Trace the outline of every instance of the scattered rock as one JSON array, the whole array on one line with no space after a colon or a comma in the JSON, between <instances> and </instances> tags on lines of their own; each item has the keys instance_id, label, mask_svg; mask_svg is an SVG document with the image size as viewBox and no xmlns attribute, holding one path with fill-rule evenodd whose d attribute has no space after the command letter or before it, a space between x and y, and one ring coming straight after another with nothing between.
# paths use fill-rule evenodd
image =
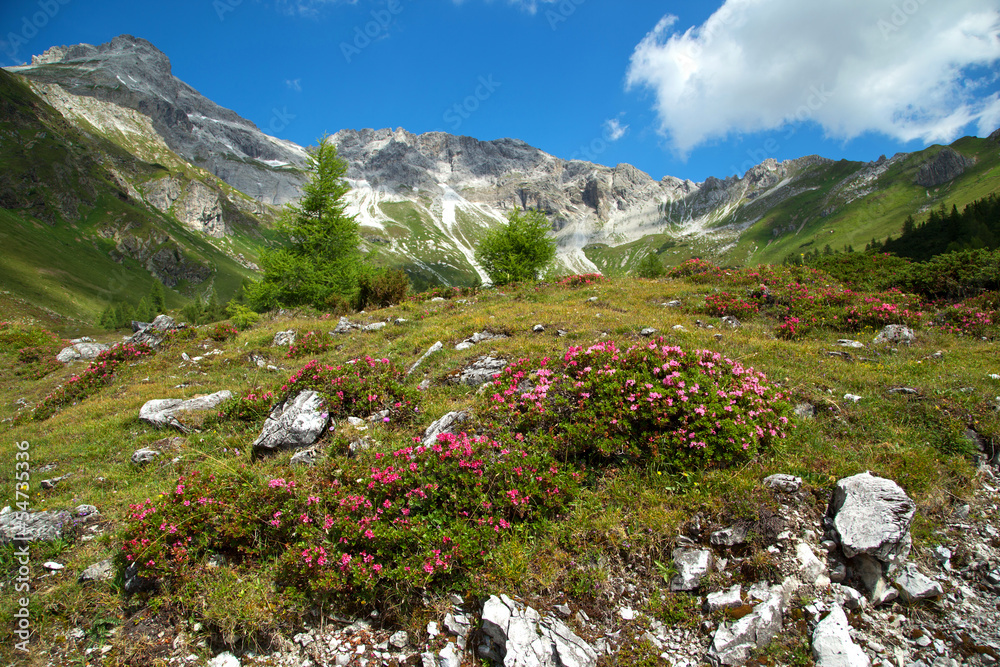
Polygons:
<instances>
[{"instance_id":1,"label":"scattered rock","mask_svg":"<svg viewBox=\"0 0 1000 667\"><path fill-rule=\"evenodd\" d=\"M648 337L652 336L657 333L657 329L650 327L646 327L648 328L644 328L640 331L640 335L644 337Z\"/></svg>"},{"instance_id":2,"label":"scattered rock","mask_svg":"<svg viewBox=\"0 0 1000 667\"><path fill-rule=\"evenodd\" d=\"M841 339L837 341L838 346L845 347L855 349L862 349L866 346L864 344L858 341L847 339Z\"/></svg>"},{"instance_id":3,"label":"scattered rock","mask_svg":"<svg viewBox=\"0 0 1000 667\"><path fill-rule=\"evenodd\" d=\"M311 467L316 465L320 457L320 453L317 447L311 447L306 449L301 450L294 453L289 462L291 466L296 466Z\"/></svg>"},{"instance_id":4,"label":"scattered rock","mask_svg":"<svg viewBox=\"0 0 1000 667\"><path fill-rule=\"evenodd\" d=\"M295 344L296 338L296 332L292 330L287 331L277 332L274 336L272 345L280 347L289 347Z\"/></svg>"},{"instance_id":5,"label":"scattered rock","mask_svg":"<svg viewBox=\"0 0 1000 667\"><path fill-rule=\"evenodd\" d=\"M76 342L69 347L64 348L57 354L56 359L60 362L66 364L81 360L91 361L95 359L100 353L110 348L106 345L90 342Z\"/></svg>"},{"instance_id":6,"label":"scattered rock","mask_svg":"<svg viewBox=\"0 0 1000 667\"><path fill-rule=\"evenodd\" d=\"M710 593L706 598L703 608L706 613L712 613L723 609L740 607L744 604L741 595L741 586L737 584L726 590Z\"/></svg>"},{"instance_id":7,"label":"scattered rock","mask_svg":"<svg viewBox=\"0 0 1000 667\"><path fill-rule=\"evenodd\" d=\"M207 662L207 667L241 667L241 663L239 659L231 653L225 652L214 657Z\"/></svg>"},{"instance_id":8,"label":"scattered rock","mask_svg":"<svg viewBox=\"0 0 1000 667\"><path fill-rule=\"evenodd\" d=\"M917 339L913 330L903 325L887 325L876 337L873 341L877 344L889 343L894 344L903 343L909 345Z\"/></svg>"},{"instance_id":9,"label":"scattered rock","mask_svg":"<svg viewBox=\"0 0 1000 667\"><path fill-rule=\"evenodd\" d=\"M753 608L752 612L731 625L722 624L716 632L707 656L708 661L714 665L740 665L747 661L752 651L766 647L782 627L782 601L780 595L773 595Z\"/></svg>"},{"instance_id":10,"label":"scattered rock","mask_svg":"<svg viewBox=\"0 0 1000 667\"><path fill-rule=\"evenodd\" d=\"M362 327L362 332L374 332L379 331L383 329L387 326L385 322L375 322Z\"/></svg>"},{"instance_id":11,"label":"scattered rock","mask_svg":"<svg viewBox=\"0 0 1000 667\"><path fill-rule=\"evenodd\" d=\"M315 443L329 425L329 414L321 411L323 400L316 391L306 391L297 395L293 401L286 400L274 407L266 420L261 433L253 444L254 453L263 453L285 448L299 448L308 447Z\"/></svg>"},{"instance_id":12,"label":"scattered rock","mask_svg":"<svg viewBox=\"0 0 1000 667\"><path fill-rule=\"evenodd\" d=\"M535 333L542 333L546 330L544 326L540 324L538 324L533 327L532 331Z\"/></svg>"},{"instance_id":13,"label":"scattered rock","mask_svg":"<svg viewBox=\"0 0 1000 667\"><path fill-rule=\"evenodd\" d=\"M485 603L482 615L482 632L490 641L480 647L480 656L492 659L506 667L595 667L599 656L590 645L575 634L560 620L542 616L532 608L521 604L504 595L500 597L492 596Z\"/></svg>"},{"instance_id":14,"label":"scattered rock","mask_svg":"<svg viewBox=\"0 0 1000 667\"><path fill-rule=\"evenodd\" d=\"M900 596L904 602L911 604L923 600L940 598L944 592L940 584L921 573L914 564L910 564L896 576L895 580Z\"/></svg>"},{"instance_id":15,"label":"scattered rock","mask_svg":"<svg viewBox=\"0 0 1000 667\"><path fill-rule=\"evenodd\" d=\"M449 412L431 424L425 431L422 443L425 447L433 445L437 440L438 435L445 433L453 433L456 426L467 421L471 415L466 411L459 411L457 412Z\"/></svg>"},{"instance_id":16,"label":"scattered rock","mask_svg":"<svg viewBox=\"0 0 1000 667\"><path fill-rule=\"evenodd\" d=\"M360 329L360 325L351 323L346 316L341 316L336 327L331 333L331 335L340 335L349 333L350 331Z\"/></svg>"},{"instance_id":17,"label":"scattered rock","mask_svg":"<svg viewBox=\"0 0 1000 667\"><path fill-rule=\"evenodd\" d=\"M57 484L67 479L72 476L72 473L68 473L58 477L42 480L40 483L40 487L45 490L50 490L54 488Z\"/></svg>"},{"instance_id":18,"label":"scattered rock","mask_svg":"<svg viewBox=\"0 0 1000 667\"><path fill-rule=\"evenodd\" d=\"M157 348L163 342L168 332L180 328L172 318L166 315L158 315L152 323L138 331L128 338L126 342L134 344L146 344L153 348Z\"/></svg>"},{"instance_id":19,"label":"scattered rock","mask_svg":"<svg viewBox=\"0 0 1000 667\"><path fill-rule=\"evenodd\" d=\"M839 480L834 490L827 513L838 536L841 549L849 559L861 554L869 555L884 563L892 562L904 557L909 551L910 543L909 530L915 511L915 504L895 482L884 478L876 477L867 472Z\"/></svg>"},{"instance_id":20,"label":"scattered rock","mask_svg":"<svg viewBox=\"0 0 1000 667\"><path fill-rule=\"evenodd\" d=\"M6 545L13 541L25 542L52 541L63 537L63 528L72 522L72 517L69 512L61 511L40 511L36 512L10 512L0 515L0 545Z\"/></svg>"},{"instance_id":21,"label":"scattered rock","mask_svg":"<svg viewBox=\"0 0 1000 667\"><path fill-rule=\"evenodd\" d=\"M721 318L722 323L726 325L732 329L739 329L742 325L741 323L736 317L727 315Z\"/></svg>"},{"instance_id":22,"label":"scattered rock","mask_svg":"<svg viewBox=\"0 0 1000 667\"><path fill-rule=\"evenodd\" d=\"M748 532L748 526L744 525L737 525L716 531L711 534L709 540L713 546L722 547L731 547L745 543Z\"/></svg>"},{"instance_id":23,"label":"scattered rock","mask_svg":"<svg viewBox=\"0 0 1000 667\"><path fill-rule=\"evenodd\" d=\"M674 308L678 308L682 306L682 305L681 301L677 300L672 300L664 304L665 307Z\"/></svg>"},{"instance_id":24,"label":"scattered rock","mask_svg":"<svg viewBox=\"0 0 1000 667\"><path fill-rule=\"evenodd\" d=\"M160 456L160 452L149 448L144 448L134 452L131 458L132 463L139 466L143 466L156 460Z\"/></svg>"},{"instance_id":25,"label":"scattered rock","mask_svg":"<svg viewBox=\"0 0 1000 667\"><path fill-rule=\"evenodd\" d=\"M786 493L795 493L800 490L802 483L802 479L796 476L784 474L775 474L763 479L764 486L773 489Z\"/></svg>"},{"instance_id":26,"label":"scattered rock","mask_svg":"<svg viewBox=\"0 0 1000 667\"><path fill-rule=\"evenodd\" d=\"M795 406L794 413L797 417L804 419L812 419L815 415L815 406L808 403L800 403Z\"/></svg>"},{"instance_id":27,"label":"scattered rock","mask_svg":"<svg viewBox=\"0 0 1000 667\"><path fill-rule=\"evenodd\" d=\"M425 360L433 354L439 352L443 349L443 342L438 341L416 362L409 369L406 374L407 377L413 373Z\"/></svg>"},{"instance_id":28,"label":"scattered rock","mask_svg":"<svg viewBox=\"0 0 1000 667\"><path fill-rule=\"evenodd\" d=\"M846 400L856 403L864 398L862 396L846 393L843 398Z\"/></svg>"},{"instance_id":29,"label":"scattered rock","mask_svg":"<svg viewBox=\"0 0 1000 667\"><path fill-rule=\"evenodd\" d=\"M830 614L817 625L812 636L812 651L817 667L867 667L871 664L867 655L851 638L849 631L849 624L845 613L839 605L834 605L833 609Z\"/></svg>"},{"instance_id":30,"label":"scattered rock","mask_svg":"<svg viewBox=\"0 0 1000 667\"><path fill-rule=\"evenodd\" d=\"M65 566L57 562L51 561L47 561L42 564L43 569L50 571L60 571L66 568Z\"/></svg>"},{"instance_id":31,"label":"scattered rock","mask_svg":"<svg viewBox=\"0 0 1000 667\"><path fill-rule=\"evenodd\" d=\"M670 591L688 591L697 589L701 584L701 580L710 573L712 564L712 552L704 549L682 549L673 550L673 560L677 573L670 581Z\"/></svg>"},{"instance_id":32,"label":"scattered rock","mask_svg":"<svg viewBox=\"0 0 1000 667\"><path fill-rule=\"evenodd\" d=\"M107 581L111 580L114 576L114 570L112 562L109 558L100 562L92 564L81 573L78 579L80 583Z\"/></svg>"},{"instance_id":33,"label":"scattered rock","mask_svg":"<svg viewBox=\"0 0 1000 667\"><path fill-rule=\"evenodd\" d=\"M501 358L496 358L492 356L483 357L478 359L461 371L457 378L458 383L473 387L478 387L494 380L494 376L502 372L509 362Z\"/></svg>"},{"instance_id":34,"label":"scattered rock","mask_svg":"<svg viewBox=\"0 0 1000 667\"><path fill-rule=\"evenodd\" d=\"M157 399L146 402L140 410L139 419L157 428L173 427L184 432L190 431L176 416L183 412L202 412L214 409L233 396L230 391L225 390L209 395L186 400L180 399Z\"/></svg>"}]
</instances>

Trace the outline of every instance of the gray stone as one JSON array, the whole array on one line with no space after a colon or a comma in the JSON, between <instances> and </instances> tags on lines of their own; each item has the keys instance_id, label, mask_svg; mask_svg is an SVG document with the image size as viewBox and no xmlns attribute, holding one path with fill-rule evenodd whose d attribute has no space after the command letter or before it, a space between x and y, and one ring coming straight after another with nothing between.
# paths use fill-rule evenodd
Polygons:
<instances>
[{"instance_id":1,"label":"gray stone","mask_svg":"<svg viewBox=\"0 0 1000 667\"><path fill-rule=\"evenodd\" d=\"M157 348L163 342L168 332L179 328L174 319L166 315L160 315L155 318L153 322L128 338L126 342L134 344L146 344L153 348Z\"/></svg>"},{"instance_id":2,"label":"gray stone","mask_svg":"<svg viewBox=\"0 0 1000 667\"><path fill-rule=\"evenodd\" d=\"M657 333L657 329L651 327L647 327L640 331L640 335L644 337L648 337L652 336Z\"/></svg>"},{"instance_id":3,"label":"gray stone","mask_svg":"<svg viewBox=\"0 0 1000 667\"><path fill-rule=\"evenodd\" d=\"M535 610L503 595L499 597L491 596L485 604L482 615L482 633L491 640L492 646L481 647L480 654L492 655L501 660L504 667L595 667L599 658L592 647L574 633L560 620L542 616Z\"/></svg>"},{"instance_id":4,"label":"gray stone","mask_svg":"<svg viewBox=\"0 0 1000 667\"><path fill-rule=\"evenodd\" d=\"M62 537L64 527L72 522L72 517L69 512L61 511L15 512L0 514L0 545L6 545L13 541L30 542L42 541L44 542L53 541Z\"/></svg>"},{"instance_id":5,"label":"gray stone","mask_svg":"<svg viewBox=\"0 0 1000 667\"><path fill-rule=\"evenodd\" d=\"M710 536L710 543L714 546L731 547L745 543L748 532L748 527L744 525L737 525L713 532Z\"/></svg>"},{"instance_id":6,"label":"gray stone","mask_svg":"<svg viewBox=\"0 0 1000 667\"><path fill-rule=\"evenodd\" d=\"M804 542L798 542L796 546L796 556L799 562L800 570L805 581L810 584L818 583L821 578L826 576L827 568L816 556L809 545Z\"/></svg>"},{"instance_id":7,"label":"gray stone","mask_svg":"<svg viewBox=\"0 0 1000 667\"><path fill-rule=\"evenodd\" d=\"M214 409L232 397L232 392L224 390L210 395L186 400L182 399L157 399L146 402L140 410L139 419L157 428L173 427L186 433L190 430L176 416L183 412L202 412Z\"/></svg>"},{"instance_id":8,"label":"gray stone","mask_svg":"<svg viewBox=\"0 0 1000 667\"><path fill-rule=\"evenodd\" d=\"M379 331L383 329L387 326L385 322L376 322L363 326L361 331L368 332L374 332Z\"/></svg>"},{"instance_id":9,"label":"gray stone","mask_svg":"<svg viewBox=\"0 0 1000 667\"><path fill-rule=\"evenodd\" d=\"M674 308L678 308L682 306L682 302L678 300L673 300L663 304L667 307Z\"/></svg>"},{"instance_id":10,"label":"gray stone","mask_svg":"<svg viewBox=\"0 0 1000 667\"><path fill-rule=\"evenodd\" d=\"M826 515L832 519L844 555L851 558L861 554L870 555L885 564L905 557L910 547L909 528L915 512L915 504L897 484L890 480L873 476L867 472L838 480Z\"/></svg>"},{"instance_id":11,"label":"gray stone","mask_svg":"<svg viewBox=\"0 0 1000 667\"><path fill-rule=\"evenodd\" d=\"M723 609L739 607L743 605L741 594L741 586L737 584L726 590L714 592L707 595L703 608L705 612L710 613L718 611Z\"/></svg>"},{"instance_id":12,"label":"gray stone","mask_svg":"<svg viewBox=\"0 0 1000 667\"><path fill-rule=\"evenodd\" d=\"M62 349L57 355L56 359L61 363L68 364L72 362L81 360L90 361L95 359L100 353L109 349L108 345L90 342L79 342Z\"/></svg>"},{"instance_id":13,"label":"gray stone","mask_svg":"<svg viewBox=\"0 0 1000 667\"><path fill-rule=\"evenodd\" d=\"M294 453L289 462L291 466L311 467L315 466L320 457L320 453L317 448L313 447L301 450Z\"/></svg>"},{"instance_id":14,"label":"gray stone","mask_svg":"<svg viewBox=\"0 0 1000 667\"><path fill-rule=\"evenodd\" d=\"M708 661L714 665L740 665L747 661L752 651L766 647L782 628L782 601L780 596L774 595L754 607L752 612L731 625L721 624L715 634L707 656Z\"/></svg>"},{"instance_id":15,"label":"gray stone","mask_svg":"<svg viewBox=\"0 0 1000 667\"><path fill-rule=\"evenodd\" d=\"M467 341L463 341L455 346L455 351L464 351L470 349L474 347L473 343Z\"/></svg>"},{"instance_id":16,"label":"gray stone","mask_svg":"<svg viewBox=\"0 0 1000 667\"><path fill-rule=\"evenodd\" d=\"M909 344L913 343L916 339L915 333L909 328L903 325L887 325L876 337L873 341L877 344L896 344L900 343Z\"/></svg>"},{"instance_id":17,"label":"gray stone","mask_svg":"<svg viewBox=\"0 0 1000 667\"><path fill-rule=\"evenodd\" d=\"M107 559L100 562L92 564L81 573L78 580L81 583L101 581L107 581L112 579L115 574L111 559Z\"/></svg>"},{"instance_id":18,"label":"gray stone","mask_svg":"<svg viewBox=\"0 0 1000 667\"><path fill-rule=\"evenodd\" d=\"M493 381L495 375L501 373L508 364L507 360L490 356L478 359L463 370L458 377L458 383L473 387L478 387Z\"/></svg>"},{"instance_id":19,"label":"gray stone","mask_svg":"<svg viewBox=\"0 0 1000 667\"><path fill-rule=\"evenodd\" d=\"M425 447L433 445L436 442L439 435L445 433L454 433L454 429L460 424L465 422L470 418L470 414L466 411L459 411L457 412L449 412L431 424L425 431L422 443Z\"/></svg>"},{"instance_id":20,"label":"gray stone","mask_svg":"<svg viewBox=\"0 0 1000 667\"><path fill-rule=\"evenodd\" d=\"M800 490L802 483L802 479L796 476L784 474L774 474L764 479L763 483L765 487L786 493L795 493Z\"/></svg>"},{"instance_id":21,"label":"gray stone","mask_svg":"<svg viewBox=\"0 0 1000 667\"><path fill-rule=\"evenodd\" d=\"M670 591L688 591L697 589L700 585L702 579L710 573L712 564L712 552L704 549L674 549L672 556L677 573L670 581Z\"/></svg>"},{"instance_id":22,"label":"gray stone","mask_svg":"<svg viewBox=\"0 0 1000 667\"><path fill-rule=\"evenodd\" d=\"M148 448L144 448L134 452L130 459L132 463L139 466L143 466L156 460L160 456L160 452Z\"/></svg>"},{"instance_id":23,"label":"gray stone","mask_svg":"<svg viewBox=\"0 0 1000 667\"><path fill-rule=\"evenodd\" d=\"M841 339L837 341L837 345L844 347L855 349L862 349L866 346L864 344L858 341L847 339Z\"/></svg>"},{"instance_id":24,"label":"gray stone","mask_svg":"<svg viewBox=\"0 0 1000 667\"><path fill-rule=\"evenodd\" d=\"M253 444L254 451L258 453L286 448L302 448L312 446L324 432L330 421L328 414L322 411L323 400L317 392L311 390L300 393L292 400L286 400L273 408L264 425L261 433Z\"/></svg>"},{"instance_id":25,"label":"gray stone","mask_svg":"<svg viewBox=\"0 0 1000 667\"><path fill-rule=\"evenodd\" d=\"M407 632L402 630L394 633L388 640L390 645L397 650L402 650L409 646L409 636Z\"/></svg>"},{"instance_id":26,"label":"gray stone","mask_svg":"<svg viewBox=\"0 0 1000 667\"><path fill-rule=\"evenodd\" d=\"M351 323L346 316L342 316L339 320L337 325L330 335L339 335L348 333L353 330L360 329L359 325Z\"/></svg>"},{"instance_id":27,"label":"gray stone","mask_svg":"<svg viewBox=\"0 0 1000 667\"><path fill-rule=\"evenodd\" d=\"M900 596L904 602L911 604L922 600L940 598L944 592L942 586L921 573L914 565L910 564L896 576L895 580Z\"/></svg>"},{"instance_id":28,"label":"gray stone","mask_svg":"<svg viewBox=\"0 0 1000 667\"><path fill-rule=\"evenodd\" d=\"M296 338L296 334L295 330L285 331L277 332L274 336L272 346L278 346L289 347L295 344Z\"/></svg>"},{"instance_id":29,"label":"gray stone","mask_svg":"<svg viewBox=\"0 0 1000 667\"><path fill-rule=\"evenodd\" d=\"M462 659L461 654L454 644L449 643L438 653L437 664L438 667L461 667Z\"/></svg>"},{"instance_id":30,"label":"gray stone","mask_svg":"<svg viewBox=\"0 0 1000 667\"><path fill-rule=\"evenodd\" d=\"M542 333L546 330L544 326L540 324L534 326L532 330L533 330L534 333Z\"/></svg>"},{"instance_id":31,"label":"gray stone","mask_svg":"<svg viewBox=\"0 0 1000 667\"><path fill-rule=\"evenodd\" d=\"M742 325L740 321L736 317L727 315L721 318L722 323L726 324L729 328L734 329L740 328Z\"/></svg>"},{"instance_id":32,"label":"gray stone","mask_svg":"<svg viewBox=\"0 0 1000 667\"><path fill-rule=\"evenodd\" d=\"M413 373L427 358L443 349L443 343L439 341L432 345L428 350L418 361L414 363L406 373L407 377Z\"/></svg>"},{"instance_id":33,"label":"gray stone","mask_svg":"<svg viewBox=\"0 0 1000 667\"><path fill-rule=\"evenodd\" d=\"M868 656L850 637L848 620L842 608L835 604L830 614L817 625L812 636L812 651L817 667L869 667L870 663Z\"/></svg>"},{"instance_id":34,"label":"gray stone","mask_svg":"<svg viewBox=\"0 0 1000 667\"><path fill-rule=\"evenodd\" d=\"M794 414L801 419L812 419L815 415L815 406L808 403L799 403L794 408Z\"/></svg>"},{"instance_id":35,"label":"gray stone","mask_svg":"<svg viewBox=\"0 0 1000 667\"><path fill-rule=\"evenodd\" d=\"M241 663L239 659L231 653L225 652L214 657L207 662L207 667L241 667Z\"/></svg>"}]
</instances>

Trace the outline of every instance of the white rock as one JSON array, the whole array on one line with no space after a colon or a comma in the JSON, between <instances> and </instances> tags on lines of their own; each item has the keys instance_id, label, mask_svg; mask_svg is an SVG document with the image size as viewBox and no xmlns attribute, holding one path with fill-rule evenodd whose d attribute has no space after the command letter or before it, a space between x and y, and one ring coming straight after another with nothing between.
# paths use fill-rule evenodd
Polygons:
<instances>
[{"instance_id":1,"label":"white rock","mask_svg":"<svg viewBox=\"0 0 1000 667\"><path fill-rule=\"evenodd\" d=\"M868 656L850 637L848 621L843 610L839 605L835 605L830 614L818 624L813 633L813 655L818 667L870 667L870 662Z\"/></svg>"}]
</instances>

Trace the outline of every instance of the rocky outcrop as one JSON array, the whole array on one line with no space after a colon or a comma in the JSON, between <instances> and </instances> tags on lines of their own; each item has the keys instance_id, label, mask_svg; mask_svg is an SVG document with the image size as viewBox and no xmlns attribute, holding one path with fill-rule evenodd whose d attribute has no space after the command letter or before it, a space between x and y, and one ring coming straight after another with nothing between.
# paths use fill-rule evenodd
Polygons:
<instances>
[{"instance_id":1,"label":"rocky outcrop","mask_svg":"<svg viewBox=\"0 0 1000 667\"><path fill-rule=\"evenodd\" d=\"M155 348L159 346L166 337L167 333L179 328L174 319L166 315L160 315L155 318L153 322L145 326L128 338L126 342L134 344L145 344Z\"/></svg>"},{"instance_id":2,"label":"rocky outcrop","mask_svg":"<svg viewBox=\"0 0 1000 667\"><path fill-rule=\"evenodd\" d=\"M933 188L944 184L960 176L969 168L975 164L975 159L968 158L949 147L945 147L932 159L921 165L914 180L917 184L927 188Z\"/></svg>"},{"instance_id":3,"label":"rocky outcrop","mask_svg":"<svg viewBox=\"0 0 1000 667\"><path fill-rule=\"evenodd\" d=\"M6 545L14 541L26 542L47 541L52 541L62 537L64 528L72 522L73 518L69 512L61 511L39 511L37 512L7 512L0 515L0 546Z\"/></svg>"},{"instance_id":4,"label":"rocky outcrop","mask_svg":"<svg viewBox=\"0 0 1000 667\"><path fill-rule=\"evenodd\" d=\"M490 597L484 605L482 616L482 632L486 640L479 650L480 657L491 659L505 667L596 667L598 657L593 648L573 632L560 620L550 617L543 617L535 610L502 595Z\"/></svg>"},{"instance_id":5,"label":"rocky outcrop","mask_svg":"<svg viewBox=\"0 0 1000 667\"><path fill-rule=\"evenodd\" d=\"M867 655L852 639L849 632L849 623L843 610L839 605L835 605L833 609L827 617L817 624L812 637L812 651L817 667L868 667L871 663Z\"/></svg>"},{"instance_id":6,"label":"rocky outcrop","mask_svg":"<svg viewBox=\"0 0 1000 667\"><path fill-rule=\"evenodd\" d=\"M330 423L329 415L322 411L323 400L316 391L304 391L292 399L288 399L274 407L266 420L261 433L252 445L255 454L269 453L281 449L309 447L317 441Z\"/></svg>"},{"instance_id":7,"label":"rocky outcrop","mask_svg":"<svg viewBox=\"0 0 1000 667\"><path fill-rule=\"evenodd\" d=\"M296 145L267 135L251 122L203 97L194 89L173 76L169 59L148 41L128 35L120 35L107 43L96 46L85 44L50 49L27 65L10 69L39 83L56 83L72 95L96 98L137 112L149 118L151 125L169 148L196 166L206 169L225 182L261 202L280 205L296 199L304 179L301 169L305 163L306 152ZM278 109L268 130L274 135L287 125L289 115Z\"/></svg>"},{"instance_id":8,"label":"rocky outcrop","mask_svg":"<svg viewBox=\"0 0 1000 667\"><path fill-rule=\"evenodd\" d=\"M56 359L61 363L68 364L77 361L84 360L89 361L95 359L100 353L109 349L107 345L91 342L81 342L62 349L57 355Z\"/></svg>"},{"instance_id":9,"label":"rocky outcrop","mask_svg":"<svg viewBox=\"0 0 1000 667\"><path fill-rule=\"evenodd\" d=\"M469 413L465 411L449 412L431 424L425 431L422 441L423 446L427 447L432 445L436 442L439 435L446 433L454 433L457 427L470 419Z\"/></svg>"},{"instance_id":10,"label":"rocky outcrop","mask_svg":"<svg viewBox=\"0 0 1000 667\"><path fill-rule=\"evenodd\" d=\"M140 410L139 419L157 428L173 427L183 432L187 432L191 429L177 417L183 413L207 412L205 411L212 410L231 398L232 392L225 390L209 395L186 400L180 399L157 399L146 402Z\"/></svg>"},{"instance_id":11,"label":"rocky outcrop","mask_svg":"<svg viewBox=\"0 0 1000 667\"><path fill-rule=\"evenodd\" d=\"M186 186L180 179L168 176L148 182L143 186L147 201L163 213L171 213L181 222L190 228L216 238L225 238L227 231L227 225L223 215L222 195L199 181L188 181Z\"/></svg>"}]
</instances>

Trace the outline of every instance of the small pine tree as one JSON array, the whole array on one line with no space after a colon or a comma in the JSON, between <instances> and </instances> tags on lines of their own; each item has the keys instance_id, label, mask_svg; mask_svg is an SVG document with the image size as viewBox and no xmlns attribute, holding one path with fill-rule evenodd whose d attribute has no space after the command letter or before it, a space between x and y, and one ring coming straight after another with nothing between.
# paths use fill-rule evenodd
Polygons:
<instances>
[{"instance_id":1,"label":"small pine tree","mask_svg":"<svg viewBox=\"0 0 1000 667\"><path fill-rule=\"evenodd\" d=\"M637 274L642 278L653 279L659 278L666 274L666 269L656 252L650 252L641 260L636 269Z\"/></svg>"},{"instance_id":2,"label":"small pine tree","mask_svg":"<svg viewBox=\"0 0 1000 667\"><path fill-rule=\"evenodd\" d=\"M155 281L150 293L150 305L155 319L155 316L166 312L165 293L163 285L159 281Z\"/></svg>"},{"instance_id":3,"label":"small pine tree","mask_svg":"<svg viewBox=\"0 0 1000 667\"><path fill-rule=\"evenodd\" d=\"M538 280L546 267L556 256L556 240L548 235L552 227L542 212L533 210L523 212L515 207L508 216L507 224L488 231L480 244L475 257L495 285L504 285L527 280Z\"/></svg>"}]
</instances>

